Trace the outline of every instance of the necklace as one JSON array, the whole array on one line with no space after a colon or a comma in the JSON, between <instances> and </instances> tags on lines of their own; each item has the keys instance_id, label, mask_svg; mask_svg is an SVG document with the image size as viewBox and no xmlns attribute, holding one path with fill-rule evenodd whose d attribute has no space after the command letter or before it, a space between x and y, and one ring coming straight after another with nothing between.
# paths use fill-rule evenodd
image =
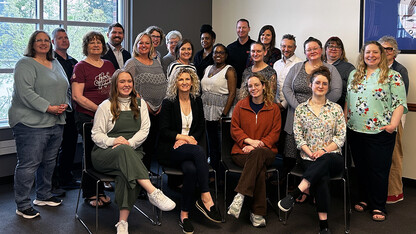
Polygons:
<instances>
[{"instance_id":1,"label":"necklace","mask_svg":"<svg viewBox=\"0 0 416 234\"><path fill-rule=\"evenodd\" d=\"M184 123L186 124L185 129L188 133L190 129L190 125L191 113L187 116L186 117L184 113L183 115L186 122Z\"/></svg>"}]
</instances>

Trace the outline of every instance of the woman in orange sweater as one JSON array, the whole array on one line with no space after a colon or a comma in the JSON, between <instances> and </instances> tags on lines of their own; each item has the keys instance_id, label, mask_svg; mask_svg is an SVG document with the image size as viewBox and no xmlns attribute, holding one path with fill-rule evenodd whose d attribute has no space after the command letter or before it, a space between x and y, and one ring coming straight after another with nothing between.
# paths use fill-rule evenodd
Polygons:
<instances>
[{"instance_id":1,"label":"woman in orange sweater","mask_svg":"<svg viewBox=\"0 0 416 234\"><path fill-rule=\"evenodd\" d=\"M231 152L233 161L238 165L244 168L235 191L237 194L229 208L227 213L238 219L245 196L253 197L252 208L250 214L250 219L254 227L263 227L267 224L264 218L267 210L266 195L266 167L273 162L278 151L276 145L279 137L281 126L281 120L280 109L273 101L274 97L269 83L261 74L254 73L243 85L241 96L242 100L237 103L232 116L231 129L231 135L235 142Z\"/></svg>"}]
</instances>

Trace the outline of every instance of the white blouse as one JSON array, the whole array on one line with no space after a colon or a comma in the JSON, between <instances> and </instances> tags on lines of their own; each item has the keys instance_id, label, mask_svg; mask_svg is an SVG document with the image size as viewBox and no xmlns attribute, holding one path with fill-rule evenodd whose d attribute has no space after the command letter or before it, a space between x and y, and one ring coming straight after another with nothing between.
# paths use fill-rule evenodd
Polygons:
<instances>
[{"instance_id":1,"label":"white blouse","mask_svg":"<svg viewBox=\"0 0 416 234\"><path fill-rule=\"evenodd\" d=\"M110 101L107 99L99 105L94 117L94 121L92 131L92 139L97 146L104 149L111 147L114 145L113 143L116 138L112 137L108 137L107 133L111 131L114 128L115 122L113 124L112 120L113 116L110 109L111 105ZM127 139L131 147L135 149L141 145L146 139L148 135L150 127L150 121L146 103L142 97L141 99L141 106L139 107L140 111L141 119L141 126L139 131L131 138ZM130 98L119 98L120 105L121 111L126 111L130 110Z\"/></svg>"}]
</instances>

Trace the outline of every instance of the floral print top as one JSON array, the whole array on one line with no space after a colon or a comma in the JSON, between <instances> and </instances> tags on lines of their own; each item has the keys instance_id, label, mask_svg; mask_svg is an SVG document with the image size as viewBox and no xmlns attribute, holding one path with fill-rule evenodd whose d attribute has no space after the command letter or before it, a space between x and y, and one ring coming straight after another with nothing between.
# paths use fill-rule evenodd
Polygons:
<instances>
[{"instance_id":1,"label":"floral print top","mask_svg":"<svg viewBox=\"0 0 416 234\"><path fill-rule=\"evenodd\" d=\"M297 147L301 152L300 154L302 159L307 160L313 160L300 148L305 144L313 153L327 146L333 142L339 147L331 152L337 153L341 153L341 148L344 143L346 135L346 124L342 108L337 104L327 99L320 111L320 113L315 113L313 112L308 100L298 105L295 111L294 120L293 131Z\"/></svg>"},{"instance_id":2,"label":"floral print top","mask_svg":"<svg viewBox=\"0 0 416 234\"><path fill-rule=\"evenodd\" d=\"M358 84L356 88L352 87L351 83L356 70L351 72L348 80L346 101L347 103L347 127L352 130L358 132L372 134L376 134L382 131L380 128L389 124L394 110L401 105L404 107L404 113L407 113L406 93L404 84L399 73L390 69L387 81L381 85L378 81L379 79L380 69L376 69L368 78L365 76L362 82Z\"/></svg>"}]
</instances>

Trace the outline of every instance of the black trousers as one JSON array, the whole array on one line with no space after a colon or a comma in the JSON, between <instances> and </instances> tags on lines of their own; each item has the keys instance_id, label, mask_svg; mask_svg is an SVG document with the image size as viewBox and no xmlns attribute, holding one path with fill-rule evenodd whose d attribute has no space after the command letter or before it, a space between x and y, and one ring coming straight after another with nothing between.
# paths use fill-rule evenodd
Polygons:
<instances>
[{"instance_id":1,"label":"black trousers","mask_svg":"<svg viewBox=\"0 0 416 234\"><path fill-rule=\"evenodd\" d=\"M206 155L204 150L201 146L189 144L185 144L173 150L172 149L170 158L172 166L177 167L181 169L183 173L183 182L181 204L181 210L184 211L190 211L190 210L194 203L194 197L196 185L198 183L201 193L209 192L209 177L209 166L206 159Z\"/></svg>"},{"instance_id":2,"label":"black trousers","mask_svg":"<svg viewBox=\"0 0 416 234\"><path fill-rule=\"evenodd\" d=\"M63 140L60 149L58 153L57 172L59 183L61 185L66 185L72 182L73 177L72 170L76 149L78 136L78 132L76 127L75 122L74 112L66 112L66 124L64 125L63 136Z\"/></svg>"},{"instance_id":3,"label":"black trousers","mask_svg":"<svg viewBox=\"0 0 416 234\"><path fill-rule=\"evenodd\" d=\"M395 143L396 132L391 134L385 131L383 131L377 134L369 134L356 132L348 129L347 136L355 166L358 172L358 176L359 194L358 201L362 201L367 203L370 209L386 212L385 206L388 192L388 180L392 159L392 155Z\"/></svg>"},{"instance_id":4,"label":"black trousers","mask_svg":"<svg viewBox=\"0 0 416 234\"><path fill-rule=\"evenodd\" d=\"M206 130L208 138L209 153L210 159L210 163L213 169L217 171L218 171L220 159L221 157L221 137L220 122L218 121L206 121Z\"/></svg>"},{"instance_id":5,"label":"black trousers","mask_svg":"<svg viewBox=\"0 0 416 234\"><path fill-rule=\"evenodd\" d=\"M337 153L326 153L314 161L302 160L302 165L305 171L303 175L303 178L310 182L310 191L314 196L316 200L317 212L328 213L330 205L330 199L329 182L330 178L337 175L341 173L344 167L344 160L343 156Z\"/></svg>"}]
</instances>

